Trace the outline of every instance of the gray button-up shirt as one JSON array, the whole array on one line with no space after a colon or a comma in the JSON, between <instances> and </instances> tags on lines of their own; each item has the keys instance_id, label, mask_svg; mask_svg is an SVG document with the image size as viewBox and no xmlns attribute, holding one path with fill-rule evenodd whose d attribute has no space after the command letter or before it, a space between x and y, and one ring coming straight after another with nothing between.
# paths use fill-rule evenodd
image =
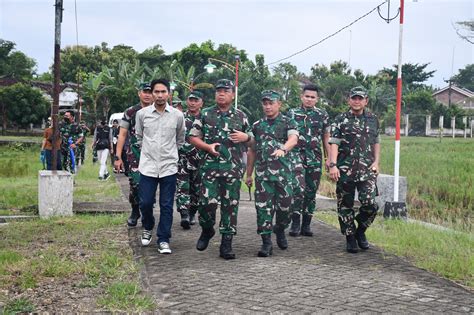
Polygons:
<instances>
[{"instance_id":1,"label":"gray button-up shirt","mask_svg":"<svg viewBox=\"0 0 474 315\"><path fill-rule=\"evenodd\" d=\"M136 115L136 123L135 127L138 144L141 148L141 152L139 166L139 172L144 175L152 177L160 178L171 175L176 174L178 170L178 149L185 143L185 122L183 114L178 110L172 107L167 104L163 113L159 113L153 104L138 111Z\"/></svg>"}]
</instances>

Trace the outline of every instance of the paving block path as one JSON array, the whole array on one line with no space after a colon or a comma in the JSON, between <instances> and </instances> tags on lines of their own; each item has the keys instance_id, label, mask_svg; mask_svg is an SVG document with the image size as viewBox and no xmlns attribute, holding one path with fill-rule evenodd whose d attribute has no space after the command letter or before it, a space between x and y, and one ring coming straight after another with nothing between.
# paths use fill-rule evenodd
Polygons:
<instances>
[{"instance_id":1,"label":"paving block path","mask_svg":"<svg viewBox=\"0 0 474 315\"><path fill-rule=\"evenodd\" d=\"M179 214L175 211L171 243L172 255L162 255L157 252L156 234L150 247L142 247L139 242L141 227L129 229L130 244L136 257L142 264L141 276L145 288L153 295L162 313L269 313L450 313L474 313L474 293L455 284L414 266L402 259L386 253L375 247L357 254L345 253L345 239L335 228L318 221L311 223L315 237L288 237L289 248L283 251L278 248L274 239L274 252L272 257L260 258L256 256L262 240L256 233L256 214L253 202L242 200L239 208L238 233L234 238L234 249L237 259L226 261L219 257L220 235L214 236L207 250L201 253L194 248L200 233L200 227L196 225L186 232L179 226ZM118 176L124 195L129 195L125 177ZM242 193L241 198L246 199L249 194ZM327 205L332 202L321 200Z\"/></svg>"}]
</instances>

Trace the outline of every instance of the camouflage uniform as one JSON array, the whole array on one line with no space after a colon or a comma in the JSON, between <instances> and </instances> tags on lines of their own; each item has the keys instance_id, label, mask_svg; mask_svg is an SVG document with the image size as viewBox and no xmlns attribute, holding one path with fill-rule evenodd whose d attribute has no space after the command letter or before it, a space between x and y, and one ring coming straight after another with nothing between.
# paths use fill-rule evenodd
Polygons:
<instances>
[{"instance_id":1,"label":"camouflage uniform","mask_svg":"<svg viewBox=\"0 0 474 315\"><path fill-rule=\"evenodd\" d=\"M77 123L72 123L62 122L59 129L61 138L61 145L62 165L62 169L70 172L75 174L75 170L72 167L72 163L69 144L69 138L71 138L74 145L75 143L77 148L73 149L75 158L78 154L78 144L76 144L77 140L83 136L83 131Z\"/></svg>"},{"instance_id":2,"label":"camouflage uniform","mask_svg":"<svg viewBox=\"0 0 474 315\"><path fill-rule=\"evenodd\" d=\"M88 131L87 129L81 127L81 129L83 133L83 138L81 142L78 146L78 154L76 157L76 165L78 165L80 160L81 164L82 165L83 165L85 158L86 139Z\"/></svg>"},{"instance_id":3,"label":"camouflage uniform","mask_svg":"<svg viewBox=\"0 0 474 315\"><path fill-rule=\"evenodd\" d=\"M331 137L329 143L339 145L338 149L337 166L340 172L340 176L336 188L338 208L338 214L341 231L343 235L354 235L356 228L354 223L354 219L358 222L359 226L367 228L374 221L378 208L375 199L377 193L376 184L376 174L369 169L374 161L373 145L380 142L379 133L379 124L376 116L372 113L365 110L360 116L356 116L349 111L341 114L336 117L331 129ZM358 214L354 217L354 200L356 187L358 191L358 198L361 203Z\"/></svg>"},{"instance_id":4,"label":"camouflage uniform","mask_svg":"<svg viewBox=\"0 0 474 315\"><path fill-rule=\"evenodd\" d=\"M132 207L139 207L139 200L138 187L140 179L140 174L138 170L139 165L140 151L135 132L135 123L136 113L142 108L141 104L136 104L138 105L132 106L125 110L124 115L120 123L120 127L128 129L129 145L126 149L126 155L128 168L127 171L127 175L129 178L130 191L129 194L129 201ZM122 126L122 121L124 123Z\"/></svg>"},{"instance_id":5,"label":"camouflage uniform","mask_svg":"<svg viewBox=\"0 0 474 315\"><path fill-rule=\"evenodd\" d=\"M294 166L290 155L277 158L270 155L277 149L281 149L288 139L288 136L292 134L298 135L296 122L292 119L286 116L280 114L274 119L264 118L254 123L252 130L256 143L255 147L256 155L255 180L255 204L257 212L257 234L271 234L273 229L272 224L274 212L276 212L276 224L277 229L285 229L288 225L290 221L290 207L293 197L293 188L291 183L294 176L292 172Z\"/></svg>"},{"instance_id":6,"label":"camouflage uniform","mask_svg":"<svg viewBox=\"0 0 474 315\"><path fill-rule=\"evenodd\" d=\"M246 144L242 143L235 144L229 139L229 135L235 130L245 132L251 136L250 128L246 114L239 110L231 107L228 112L221 112L217 106L213 106L202 111L200 119L196 119L193 124L190 132L190 136L196 136L202 139L206 144L221 143L218 151L220 154L217 158L210 154L205 154L201 161L200 175L202 182L201 187L199 213L199 222L203 229L210 229L215 224L217 207L219 202L221 202L221 212L220 233L232 235L236 234L237 217L241 183L243 172L242 155L246 148Z\"/></svg>"},{"instance_id":7,"label":"camouflage uniform","mask_svg":"<svg viewBox=\"0 0 474 315\"><path fill-rule=\"evenodd\" d=\"M179 150L179 158L177 180L177 190L176 195L177 211L180 212L185 211L191 215L193 215L197 212L199 199L200 185L200 179L198 171L199 166L200 154L199 150L189 143L188 136L195 119L199 119L201 115L194 116L186 112L184 114L187 133L186 136L186 142Z\"/></svg>"},{"instance_id":8,"label":"camouflage uniform","mask_svg":"<svg viewBox=\"0 0 474 315\"><path fill-rule=\"evenodd\" d=\"M315 107L308 109L301 107L300 108L291 110L289 114L298 124L299 138L297 146L294 155L296 175L293 183L295 187L295 191L294 202L292 208L292 212L299 212L305 215L311 215L315 212L316 206L316 193L318 189L322 172L323 158L322 145L323 135L330 131L329 118L327 112L323 109Z\"/></svg>"}]
</instances>

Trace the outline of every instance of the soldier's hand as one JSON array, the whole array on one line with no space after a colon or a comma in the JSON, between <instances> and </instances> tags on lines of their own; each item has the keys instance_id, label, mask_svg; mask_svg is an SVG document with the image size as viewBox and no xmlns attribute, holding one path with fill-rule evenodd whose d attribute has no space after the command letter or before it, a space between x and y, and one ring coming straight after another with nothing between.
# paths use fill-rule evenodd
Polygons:
<instances>
[{"instance_id":1,"label":"soldier's hand","mask_svg":"<svg viewBox=\"0 0 474 315\"><path fill-rule=\"evenodd\" d=\"M378 162L377 164L376 162L372 164L369 169L370 169L370 171L376 174L380 173L379 172L379 167Z\"/></svg>"},{"instance_id":2,"label":"soldier's hand","mask_svg":"<svg viewBox=\"0 0 474 315\"><path fill-rule=\"evenodd\" d=\"M284 151L280 149L276 149L271 155L272 156L277 157L277 158L285 156L285 151Z\"/></svg>"},{"instance_id":3,"label":"soldier's hand","mask_svg":"<svg viewBox=\"0 0 474 315\"><path fill-rule=\"evenodd\" d=\"M208 152L214 156L216 157L220 155L220 153L218 152L220 144L218 143L214 143L209 145L210 147L209 151Z\"/></svg>"},{"instance_id":4,"label":"soldier's hand","mask_svg":"<svg viewBox=\"0 0 474 315\"><path fill-rule=\"evenodd\" d=\"M328 157L325 162L325 169L327 173L329 173L330 167L329 168L330 161Z\"/></svg>"},{"instance_id":5,"label":"soldier's hand","mask_svg":"<svg viewBox=\"0 0 474 315\"><path fill-rule=\"evenodd\" d=\"M249 140L249 136L245 133L241 131L233 130L233 131L229 136L230 139L233 143L237 143L246 142Z\"/></svg>"},{"instance_id":6,"label":"soldier's hand","mask_svg":"<svg viewBox=\"0 0 474 315\"><path fill-rule=\"evenodd\" d=\"M331 167L329 173L329 177L334 181L338 181L340 177L340 172L338 168L336 167Z\"/></svg>"},{"instance_id":7,"label":"soldier's hand","mask_svg":"<svg viewBox=\"0 0 474 315\"><path fill-rule=\"evenodd\" d=\"M114 167L116 171L121 172L119 171L124 171L124 167L123 162L120 158L120 160L114 161Z\"/></svg>"},{"instance_id":8,"label":"soldier's hand","mask_svg":"<svg viewBox=\"0 0 474 315\"><path fill-rule=\"evenodd\" d=\"M253 184L253 177L251 176L247 176L245 182L245 184L249 187L251 187Z\"/></svg>"}]
</instances>

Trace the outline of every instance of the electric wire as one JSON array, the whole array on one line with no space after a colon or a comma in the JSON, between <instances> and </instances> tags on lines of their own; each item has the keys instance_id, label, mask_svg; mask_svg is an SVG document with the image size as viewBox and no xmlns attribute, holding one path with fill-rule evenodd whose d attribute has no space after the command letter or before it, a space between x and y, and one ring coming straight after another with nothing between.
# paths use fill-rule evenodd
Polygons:
<instances>
[{"instance_id":1,"label":"electric wire","mask_svg":"<svg viewBox=\"0 0 474 315\"><path fill-rule=\"evenodd\" d=\"M374 11L379 9L379 7L388 2L386 1L383 2L372 9L368 12L361 16L356 19L349 24L345 26L333 33L329 35L317 42L305 48L290 55L286 57L273 62L267 64L267 66L279 63L285 60L289 59L310 49L318 45L332 37L336 35L345 29L346 29L369 15L374 12Z\"/></svg>"}]
</instances>

